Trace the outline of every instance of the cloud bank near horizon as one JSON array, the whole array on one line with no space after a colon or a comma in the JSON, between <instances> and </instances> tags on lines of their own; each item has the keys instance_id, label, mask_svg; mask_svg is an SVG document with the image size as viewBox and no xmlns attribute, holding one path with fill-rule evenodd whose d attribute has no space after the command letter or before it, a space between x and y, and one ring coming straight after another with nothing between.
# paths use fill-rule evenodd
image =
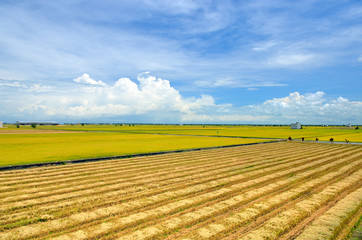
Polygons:
<instances>
[{"instance_id":1,"label":"cloud bank near horizon","mask_svg":"<svg viewBox=\"0 0 362 240\"><path fill-rule=\"evenodd\" d=\"M126 122L130 119L136 119L135 122L156 123L263 123L279 124L297 121L307 124L360 124L360 117L362 113L362 101L351 101L341 96L335 99L328 98L327 94L321 91L303 94L298 92L293 92L285 97L269 99L259 104L247 105L238 107L231 104L218 104L212 95L203 95L196 97L185 97L165 79L154 77L149 72L138 74L137 83L128 78L120 78L112 84L107 84L100 80L93 80L89 74L85 73L69 82L69 86L45 86L37 84L32 85L26 82L0 80L0 88L11 88L13 97L4 101L0 101L0 108L4 110L0 115L4 121L29 120L54 120L64 122L80 121L89 122Z\"/></svg>"}]
</instances>

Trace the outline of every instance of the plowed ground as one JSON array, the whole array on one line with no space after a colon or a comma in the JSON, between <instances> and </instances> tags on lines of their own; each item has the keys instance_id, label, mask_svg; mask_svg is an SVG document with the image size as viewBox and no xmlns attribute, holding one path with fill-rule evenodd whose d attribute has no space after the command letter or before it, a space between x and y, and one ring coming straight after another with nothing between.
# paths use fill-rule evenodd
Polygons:
<instances>
[{"instance_id":1,"label":"plowed ground","mask_svg":"<svg viewBox=\"0 0 362 240\"><path fill-rule=\"evenodd\" d=\"M179 153L51 167L34 168L22 170L0 172L0 239L321 239L344 238L362 214L362 146L350 145L281 142L276 143Z\"/></svg>"}]
</instances>

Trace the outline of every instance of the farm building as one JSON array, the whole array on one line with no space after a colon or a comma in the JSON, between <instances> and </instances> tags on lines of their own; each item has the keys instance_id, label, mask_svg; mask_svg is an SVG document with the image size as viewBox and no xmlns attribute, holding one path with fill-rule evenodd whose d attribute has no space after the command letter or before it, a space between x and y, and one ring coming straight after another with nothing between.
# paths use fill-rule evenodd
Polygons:
<instances>
[{"instance_id":1,"label":"farm building","mask_svg":"<svg viewBox=\"0 0 362 240\"><path fill-rule=\"evenodd\" d=\"M59 125L59 123L54 121L17 121L16 124L19 125L30 125L34 124L39 125Z\"/></svg>"},{"instance_id":2,"label":"farm building","mask_svg":"<svg viewBox=\"0 0 362 240\"><path fill-rule=\"evenodd\" d=\"M4 122L0 121L0 128L3 128L3 123Z\"/></svg>"},{"instance_id":3,"label":"farm building","mask_svg":"<svg viewBox=\"0 0 362 240\"><path fill-rule=\"evenodd\" d=\"M291 124L291 129L301 129L301 124L298 122L294 123Z\"/></svg>"}]
</instances>

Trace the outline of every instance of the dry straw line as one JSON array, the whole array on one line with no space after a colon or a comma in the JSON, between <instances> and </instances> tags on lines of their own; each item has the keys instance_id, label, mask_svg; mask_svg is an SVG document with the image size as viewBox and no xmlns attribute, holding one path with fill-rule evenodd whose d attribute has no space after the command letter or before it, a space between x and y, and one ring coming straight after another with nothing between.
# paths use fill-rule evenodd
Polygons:
<instances>
[{"instance_id":1,"label":"dry straw line","mask_svg":"<svg viewBox=\"0 0 362 240\"><path fill-rule=\"evenodd\" d=\"M92 230L88 231L92 233L96 232L92 227ZM237 190L240 191L240 189L243 189L241 188ZM141 219L138 219L138 223L139 221ZM102 227L103 228L104 230L104 227ZM164 214L166 214L165 212ZM152 219L154 219L153 217ZM101 225L103 226L103 224ZM151 211L152 211L152 210L151 209ZM144 215L143 214L143 216L144 216ZM83 234L84 234L84 233L83 232ZM63 235L63 237L64 237L64 236Z\"/></svg>"},{"instance_id":2,"label":"dry straw line","mask_svg":"<svg viewBox=\"0 0 362 240\"><path fill-rule=\"evenodd\" d=\"M208 155L212 153L216 154L219 152L226 153L225 149L212 149L195 151L189 152L169 153L160 155L142 156L131 158L114 159L102 161L94 162L87 162L80 164L74 164L54 166L43 167L26 169L18 170L12 170L8 171L0 172L0 176L5 177L15 177L12 175L18 176L19 173L22 173L22 177L30 176L30 179L36 173L38 177L43 174L56 173L61 169L64 171L61 173L66 173L67 171L71 171L88 168L89 169L94 169L98 166L103 166L106 161L107 164L118 165L116 166L122 165L126 163L137 164L136 160L146 160L150 162L154 160L157 161L161 159L169 159L173 156L180 156L181 153L184 156L191 156L195 154L199 155L203 154ZM247 150L255 149L259 149L264 148L260 145L250 145L248 146L241 146L229 148L227 149L227 153L230 153L234 151L238 151L237 148L254 147ZM268 148L270 146L265 145L263 145ZM270 148L276 148L271 146ZM279 144L278 142L274 144Z\"/></svg>"},{"instance_id":3,"label":"dry straw line","mask_svg":"<svg viewBox=\"0 0 362 240\"><path fill-rule=\"evenodd\" d=\"M197 159L206 161L207 157L214 156L219 156L209 153L207 154L200 154L192 156L188 155L180 154L175 158L165 158L161 161L150 161L146 159L145 161L141 161L142 159L136 158L132 160L134 162L130 165L119 164L115 165L110 162L112 161L104 161L102 166L96 169L96 168L89 167L80 169L81 171L78 170L70 176L67 176L66 172L59 168L57 176L51 176L45 175L40 177L39 174L33 174L31 179L25 182L18 179L11 181L7 179L4 180L1 176L0 180L6 181L6 184L3 184L3 186L10 185L14 185L18 186L19 184L28 183L32 184L36 186L41 186L38 184L45 184L39 181L44 178L48 181L53 179L58 182L61 178L63 182L68 179L72 180L71 177L82 176L85 178L84 174L90 174L94 175L99 173L105 175L109 173L113 173L114 169L125 171L125 170L129 171L133 170L138 172L140 171L144 171L144 169L149 169L151 165L152 167L150 171L155 169L156 167L160 167L164 168L168 166L174 166L171 164L176 164L185 163L189 162L193 164L197 164ZM247 151L240 153L241 152L227 151L223 150L225 151L220 153L223 157L234 156L237 154L237 156L249 155L258 151ZM19 178L24 179L23 174L20 174ZM9 187L4 190L8 191ZM37 181L34 183L34 179Z\"/></svg>"},{"instance_id":4,"label":"dry straw line","mask_svg":"<svg viewBox=\"0 0 362 240\"><path fill-rule=\"evenodd\" d=\"M115 175L114 171L121 173L123 173L122 178L128 177L124 174L128 172L134 176L137 172L137 175L140 171L145 172L154 172L155 169L160 170L160 169L173 168L176 166L178 168L184 168L199 164L200 163L205 162L206 164L211 162L205 159L211 156L203 157L205 156L198 157L200 156L189 159L181 158L180 162L173 163L172 161L168 161L167 164L161 163L161 167L157 165L152 165L148 163L140 163L148 166L143 168L136 167L131 169L123 168L112 168L112 171L106 172L99 171L99 173L92 170L87 172L85 177L83 172L82 178L62 178L63 183L68 181L71 182L75 180L78 181L83 179L87 179L90 175L92 177L96 176L103 177ZM16 185L17 187L13 189L15 190L19 188L35 186L38 187L50 184L56 183L56 181L59 181L59 178L55 178L55 181L49 181L48 178L46 182L43 181L39 182L32 182L28 185L29 184L22 184L18 182ZM220 163L225 157L229 156L223 154L221 157L215 158L213 162L216 160L220 159ZM192 164L184 166L186 162L192 162ZM240 156L231 155L231 157L238 157ZM11 190L8 187L6 190L7 191ZM150 166L154 166L149 170Z\"/></svg>"},{"instance_id":5,"label":"dry straw line","mask_svg":"<svg viewBox=\"0 0 362 240\"><path fill-rule=\"evenodd\" d=\"M318 193L324 189L327 186L344 179L347 176L349 176L357 171L361 167L357 162L358 168L354 166L348 170L344 169L341 174L332 179L328 182L323 182L323 184L317 182L317 186L314 188L307 191L302 194L302 191L296 198L291 201L289 201L282 207L280 207L269 213L263 216L256 219L253 223L248 225L245 227L240 228L233 234L226 239L235 239L239 237L239 236L243 236L247 233L256 229L263 224L269 219L274 217L278 214L285 211L299 202L308 197L312 194ZM284 233L290 230L290 227L294 227L292 225L287 228L283 230L276 231L278 235L278 240L280 237L279 235ZM352 187L353 188L357 187L354 184ZM337 199L341 196L338 194ZM293 223L295 224L298 222L296 221Z\"/></svg>"},{"instance_id":6,"label":"dry straw line","mask_svg":"<svg viewBox=\"0 0 362 240\"><path fill-rule=\"evenodd\" d=\"M231 230L240 226L240 224L245 224L245 221L241 221L244 219L238 219L238 214L233 214L229 211L227 215L223 217L221 215L213 218L222 218L218 221L214 221L209 218L208 221L212 223L210 227L202 227L197 230L194 227L193 232L200 231L203 233L203 237L207 235L209 237L215 236L215 238L219 238L222 236L221 233L225 234ZM299 184L304 182L299 182L301 177L305 177L305 174L312 174L311 176L315 175L312 170L308 172L304 172L298 175L298 179L293 180L296 181L297 185L291 184L285 190L289 188L294 188ZM187 235L185 236L180 233L176 236L183 236L187 238L199 239L202 238L202 235L194 235L196 233L192 233L192 235ZM347 168L355 170L355 166L360 164L356 162ZM328 172L322 169L318 169L322 175ZM320 185L320 179L316 181L316 184ZM344 171L346 169L342 169L338 172ZM216 227L214 226L218 226L217 229L212 229ZM342 166L345 164L341 163L340 166ZM278 200L282 200L281 196ZM295 193L298 195L298 191ZM263 203L261 203L262 205L266 205ZM227 217L228 214L231 217ZM335 175L336 173L331 172ZM174 235L170 238L175 237ZM333 171L333 168L330 170Z\"/></svg>"},{"instance_id":7,"label":"dry straw line","mask_svg":"<svg viewBox=\"0 0 362 240\"><path fill-rule=\"evenodd\" d=\"M50 225L57 226L62 225L60 224L54 224L50 223L53 221L49 222ZM195 187L191 187L193 188L189 190L191 190L195 191ZM111 208L116 208L116 206L111 206ZM104 212L104 211L100 210L97 212L101 211L99 212ZM221 184L218 182L214 183L217 184ZM165 198L169 197L167 195L166 194ZM78 223L80 222L76 223L76 224L80 224ZM46 224L48 223L44 223L42 224ZM105 211L105 213L106 212L108 211ZM58 220L53 220L56 221ZM33 232L36 230L32 231ZM90 216L92 216L91 214ZM72 215L71 217L73 217ZM262 175L262 172L261 173ZM134 202L133 203L134 205Z\"/></svg>"},{"instance_id":8,"label":"dry straw line","mask_svg":"<svg viewBox=\"0 0 362 240\"><path fill-rule=\"evenodd\" d=\"M130 181L134 182L135 179L129 180L125 179L124 181ZM54 193L50 192L49 191L49 195L52 194L50 195L54 195ZM32 195L32 199L36 198L36 196ZM49 189L47 189L42 189L45 191L46 190L48 193ZM104 181L108 179L102 179L103 182L106 182ZM19 201L19 199L16 199L16 201ZM118 179L117 176L116 179ZM86 187L89 188L89 186ZM242 163L241 161L240 163ZM102 186L104 186L103 184ZM222 165L222 162L221 163Z\"/></svg>"},{"instance_id":9,"label":"dry straw line","mask_svg":"<svg viewBox=\"0 0 362 240\"><path fill-rule=\"evenodd\" d=\"M362 206L362 188L360 188L355 191L351 193L336 204L321 216L313 221L296 239L301 240L308 240L313 238L324 239L332 239L337 237L338 233L343 228L350 218L359 213ZM343 238L343 236L340 237Z\"/></svg>"},{"instance_id":10,"label":"dry straw line","mask_svg":"<svg viewBox=\"0 0 362 240\"><path fill-rule=\"evenodd\" d=\"M309 216L313 212L327 203L332 200L340 194L349 189L355 189L361 187L362 169L356 173L336 183L326 187L324 190L319 193L314 194L307 199L298 203L294 206L284 211L275 217L270 219L261 227L257 229L238 239L254 239L258 237L273 239L277 238L283 233L289 230L296 225L303 219Z\"/></svg>"},{"instance_id":11,"label":"dry straw line","mask_svg":"<svg viewBox=\"0 0 362 240\"><path fill-rule=\"evenodd\" d=\"M88 183L96 182L96 186L98 185L97 184L102 186L103 187L108 184L109 178L107 179L102 178L102 183L97 183L100 181L98 180L85 182L87 183L86 187L81 187L81 189L88 189L91 187ZM130 182L135 183L136 178L133 179L124 179L125 177L121 178L124 180L120 181L119 182L119 178L117 175L112 179L116 179L114 183L118 184L122 182ZM26 200L28 198L22 199L21 198L21 196L15 196L11 196L10 201L11 203L12 199L17 202L20 200ZM33 192L32 189L28 190L21 191L17 192L18 194L19 195L22 193L26 195L26 196L30 196L28 194ZM53 195L57 192L51 192L50 189L43 188L42 191L47 192L46 196L49 195ZM145 175L140 177L138 173L137 175L138 180L139 179L143 179L146 177L155 177L154 174L148 175L150 176ZM32 194L30 199L34 199L37 198L36 194ZM74 191L74 185L72 185L68 188L70 188L73 193ZM243 161L238 160L232 161L234 162L238 162L242 165ZM218 163L221 165L224 164L227 164L227 161L226 161ZM181 169L177 171L185 173L185 169ZM206 166L204 166L198 166L195 168L202 168ZM65 191L64 187L62 190L58 190L58 191L65 192ZM157 174L161 175L165 175L165 174L161 172ZM6 202L6 199L3 199L2 202ZM187 174L183 174L183 176L187 176ZM80 184L78 181L75 183ZM187 169L187 173L188 171L190 169ZM255 162L253 161L248 161L251 162ZM36 189L38 188L34 189L33 190L38 190ZM209 165L210 167L210 163L208 163ZM158 180L162 180L164 179L160 179ZM59 187L62 185L58 185ZM169 172L171 171L166 171ZM12 194L7 194L10 195Z\"/></svg>"},{"instance_id":12,"label":"dry straw line","mask_svg":"<svg viewBox=\"0 0 362 240\"><path fill-rule=\"evenodd\" d=\"M18 184L19 186L19 188L26 189L22 191L31 191L31 186L27 185ZM112 173L108 176L114 176L117 178L119 178L119 174L117 173L125 173L124 171L116 169L115 173ZM81 179L69 179L65 178L67 179L62 179L62 182L73 182L76 180L78 184ZM46 182L48 181L44 182L46 183L42 182L42 186L44 184L52 184L57 183L57 187L60 188L60 186L58 182L57 181L51 182ZM107 175L100 174L102 175L93 174L92 177L102 177L103 180ZM283 155L287 157L292 157L293 154L291 154L287 152L287 153L281 155L280 157L283 157ZM139 176L138 172L142 171L142 169L138 169L136 174ZM82 178L85 179L89 179L89 176L86 176ZM127 175L122 175L122 178L127 178ZM224 159L224 157L222 156L218 159ZM2 194L1 197L5 197L6 195ZM214 157L213 162L217 159L217 158ZM37 184L34 186L39 187L41 187ZM17 193L21 193L21 191L17 191ZM295 156L299 154L294 153ZM9 192L9 188L8 190L7 188L7 192ZM154 170L155 169L151 169L150 171ZM53 188L57 188L55 187L52 185ZM38 190L37 188L34 190ZM9 195L11 193L8 193L8 194ZM180 168L179 165L178 168ZM48 191L48 189L45 190ZM17 189L12 189L15 190Z\"/></svg>"},{"instance_id":13,"label":"dry straw line","mask_svg":"<svg viewBox=\"0 0 362 240\"><path fill-rule=\"evenodd\" d=\"M214 172L209 172L213 175L206 179L207 173L205 170L204 175L197 173L197 169L198 169L203 165L200 163L192 164L192 168L195 170L193 180L196 180L191 184L197 184L195 185L187 185L187 178L186 174L181 174L181 172L191 168L188 166L185 168L178 168L178 170L174 170L175 166L167 168L162 169L162 171L155 171L158 173L154 175L154 179L147 186L147 182L143 181L139 178L137 178L138 183L142 184L143 190L140 185L139 191L134 192L134 200L127 202L122 203L120 202L113 204L117 194L113 195L114 199L109 198L108 206L104 206L101 202L109 197L109 195L105 195L104 197L94 198L90 205L85 208L91 210L88 212L83 212L81 215L77 214L70 215L68 219L72 219L72 217L78 218L79 221L75 223L66 224L59 228L53 229L55 235L64 233L72 229L75 230L80 227L85 227L89 226L90 228L100 226L96 224L98 224L102 221L107 221L111 224L113 224L114 219L119 217L124 216L129 213L128 210L123 212L123 213L119 211L118 207L122 205L127 206L128 203L129 208L133 214L138 214L139 212L144 210L153 212L156 214L155 209L159 209L164 204L168 204L173 207L172 204L179 203L185 207L173 208L176 210L171 210L170 214L174 214L177 213L178 209L183 209L187 211L191 209L197 210L200 205L206 206L209 201L213 201L216 203L220 197L224 197L229 199L228 194L232 197L233 196L237 196L235 191L239 191L248 186L256 185L260 183L261 178L267 174L274 177L274 184L278 179L276 178L287 177L286 173L289 169L293 168L294 170L299 168L295 168L296 166L300 166L306 167L302 164L308 164L308 161L311 165L313 160L314 162L313 164L328 164L327 162L339 157L348 156L351 152L352 148L357 152L359 148L340 147L341 150L336 151L335 153L329 153L330 159L320 159L316 161L317 156L306 160L302 163L304 161L295 161L296 159L290 159L290 165L288 165L288 159L282 164L283 161L274 160L278 158L278 153L276 149L271 157L269 154L270 160L274 165L270 169L266 170L266 166L271 166L263 163L265 165L260 165L261 168L258 170L253 169L249 169L243 173L244 179L237 175L242 172L233 171L238 174L227 174L227 170L233 172L230 168L234 168L232 164L227 167L222 167ZM60 219L56 219L43 223L29 225L27 229L36 233L38 231L41 235L28 235L38 237L45 236L52 228L48 229L43 233L39 232L39 228L49 226L50 223L55 223L68 218L62 218ZM240 159L250 158L250 155L257 156L261 157L268 156L268 152L263 152L263 154L259 154L255 151L247 153L239 154L235 150L235 155L233 154L227 156L226 158L236 158L234 159L230 159L229 164ZM155 196L154 200L147 202L149 196L143 199L136 199L140 192L146 190L155 188L153 189L158 189L163 192ZM311 155L316 154L315 148L310 144L294 144L296 146L302 146L297 151L304 152L308 152L311 148L315 153L310 153ZM172 176L175 172L179 172L183 177L178 180L182 180L179 184L175 181L172 180ZM94 217L95 221L82 220L81 218L94 213L100 216ZM109 226L104 228L100 233L104 233L113 232L108 229L114 229L114 225L113 227ZM168 182L164 185L157 183L157 178L163 179ZM2 233L6 234L11 232L16 233L20 229L25 230L21 227L13 229L15 231L6 231ZM107 189L103 187L99 189L106 190L101 194L107 193L111 193L114 191L111 189ZM208 194L208 197L204 196L206 197L202 200L196 198L201 194ZM283 150L285 154L291 152L288 147L284 147ZM134 177L130 177L131 175L127 176L129 177L122 179L125 181L133 179L137 179ZM111 179L113 179L108 177L104 179L106 184L110 183ZM100 193L97 189L98 192L88 192L89 196L96 194L98 195ZM136 165L131 164L123 169L127 170L130 167L136 167ZM213 158L213 154L206 154L202 156ZM181 157L177 160L181 163L186 159L183 157ZM176 191L174 195L168 191L172 188ZM166 179L161 177L164 172L168 174ZM250 166L254 165L257 161L252 162L248 159ZM148 218L146 217L143 222L149 225ZM203 162L205 167L209 168L212 164L207 164ZM125 197L129 196L130 192L123 192ZM222 166L221 160L222 156L219 156L219 165ZM86 202L89 198L82 198L82 197L78 200L84 200ZM138 202L142 205L137 206L139 207L133 205L133 204ZM288 146L293 145L286 142L283 146ZM279 172L284 169L283 174L278 175L278 170ZM245 185L245 182L249 178L249 185ZM73 206L71 202L69 202L69 210ZM53 204L49 203L49 208L45 211L51 210L51 205ZM186 185L190 190L189 191L183 189ZM129 190L133 189L129 186L123 189L129 189ZM41 213L41 205L39 205L39 213ZM63 202L58 202L58 208ZM72 199L74 204L77 200L78 199ZM271 181L272 177L270 179L266 178L266 181ZM155 215L162 218L167 219L160 215ZM190 202L193 197L195 200L194 202ZM102 213L102 210L106 211L107 214ZM337 152L341 155L336 156L336 152ZM140 161L139 165L145 164ZM200 157L196 154L194 158ZM299 153L294 155L294 157L298 156ZM146 158L145 163L149 164ZM164 162L167 162L167 158L165 158ZM112 217L115 213L117 217ZM246 148L240 148L239 151L244 149ZM34 210L33 207L28 210ZM53 209L56 213L57 209ZM85 187L86 192L88 187ZM77 204L82 204L82 201ZM212 159L210 159L210 161L215 161ZM258 167L252 166L256 169ZM190 189L194 187L193 191ZM152 190L149 192L151 195ZM244 166L248 168L248 165ZM239 171L243 168L239 168ZM216 173L222 173L221 175ZM265 177L262 179L265 181ZM115 229L119 229L116 226ZM7 236L13 236L12 234ZM148 217L151 219L153 217ZM346 153L347 150L349 153ZM101 168L98 170L101 171ZM312 165L309 167L313 167ZM337 164L336 162L333 163Z\"/></svg>"},{"instance_id":14,"label":"dry straw line","mask_svg":"<svg viewBox=\"0 0 362 240\"><path fill-rule=\"evenodd\" d=\"M111 189L106 189L102 187L103 192L94 192L92 191L88 194L92 196L96 193L98 197L102 193L108 201L112 199L109 199L112 195L117 197L128 192L119 190L119 185L113 185ZM197 177L203 177L202 174L195 174L198 176L192 177L186 174L184 178L173 176L167 180L178 183L185 181L189 181L187 185L190 185L190 180L194 180ZM230 172L240 171L243 168L248 167L248 165L242 167L237 164L234 166L230 166L227 168L223 169L224 176L231 176ZM22 201L23 202L16 202L15 205L5 205L2 207L7 207L13 209L13 211L15 207L20 207L18 203L21 203L25 206L20 210L25 211L24 207L26 207L34 206L34 202L32 202ZM206 178L209 174L214 177L219 177L220 172L214 171L210 171L204 170ZM40 203L42 203L42 209L44 209L44 202L50 202L53 207L55 203L53 201L49 201L49 198L39 199ZM144 187L139 187L139 189L135 188L128 190L133 192L143 191L144 196L145 190L149 190ZM76 194L81 196L84 198L87 194L87 190L83 191L77 191ZM162 181L162 185L169 185L166 179L158 178ZM63 202L59 202L59 206L63 208L67 205ZM13 221L17 219L7 214ZM60 195L56 195L52 198L60 197ZM154 182L148 179L144 181L151 182ZM89 202L90 199L85 199L85 202ZM161 185L157 184L157 189ZM164 192L168 189L163 189ZM73 200L74 203L78 200ZM33 212L36 209L32 208ZM111 194L105 195L110 192ZM154 194L158 192L154 192ZM26 211L24 214L26 215ZM16 214L17 216L20 214Z\"/></svg>"},{"instance_id":15,"label":"dry straw line","mask_svg":"<svg viewBox=\"0 0 362 240\"><path fill-rule=\"evenodd\" d=\"M114 160L92 163L85 163L78 165L55 166L47 168L26 169L24 170L10 171L17 175L10 177L0 175L0 181L5 183L1 185L18 184L24 181L33 182L34 179L39 180L43 178L49 179L53 178L58 179L57 177L64 178L68 173L77 175L89 172L90 171L95 172L99 169L101 171L112 170L115 168L122 168L130 166L138 167L146 165L154 165L158 162L161 165L171 161L169 159L180 159L179 163L185 161L185 158L192 160L194 156L198 156L201 159L203 155L208 156L218 156L218 154L222 154L225 156L236 154L241 155L249 153L259 153L259 155L263 152L268 154L274 152L280 152L282 148L291 152L302 152L306 150L306 147L301 144L287 143L275 143L275 146L270 145L261 151L260 146L252 151L248 148L238 147L231 149L226 149L218 150L218 152L210 152L204 151L188 153L182 153L158 156L157 160L152 160L145 157L141 157L133 158L125 164L123 163L128 159ZM47 169L52 169L51 174L47 173L42 173ZM156 156L150 156L149 158L156 158ZM290 144L294 144L292 150ZM323 150L323 145L319 147ZM256 147L255 145L248 147ZM328 146L332 148L335 146ZM26 178L28 174L30 177ZM269 149L275 149L272 151ZM26 173L30 171L30 173Z\"/></svg>"},{"instance_id":16,"label":"dry straw line","mask_svg":"<svg viewBox=\"0 0 362 240\"><path fill-rule=\"evenodd\" d=\"M156 225L152 223L152 226L134 232L128 235L124 235L116 239L135 239L139 238L140 239L145 236L152 238L157 237L161 233L167 232L185 226L185 224L192 224L196 223L216 214L222 209L231 209L229 204L234 205L241 201L242 195L240 195L237 200L234 198L226 200L225 202L221 202L209 207L205 207L186 214L177 218L179 220L173 219ZM250 213L255 213L258 211L264 210L258 206L254 207ZM318 181L314 181L314 185L318 185ZM202 237L201 235L194 239L201 239ZM151 231L157 227L158 231ZM279 198L275 199L279 201ZM311 188L311 186L308 187Z\"/></svg>"}]
</instances>

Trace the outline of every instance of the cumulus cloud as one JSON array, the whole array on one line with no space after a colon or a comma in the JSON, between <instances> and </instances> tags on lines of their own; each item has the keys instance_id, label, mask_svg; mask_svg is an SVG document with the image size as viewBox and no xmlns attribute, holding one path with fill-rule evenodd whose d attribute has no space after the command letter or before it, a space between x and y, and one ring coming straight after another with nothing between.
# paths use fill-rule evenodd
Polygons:
<instances>
[{"instance_id":1,"label":"cumulus cloud","mask_svg":"<svg viewBox=\"0 0 362 240\"><path fill-rule=\"evenodd\" d=\"M99 80L100 81L93 80L95 79L90 78L89 74L85 73L83 75L79 77L74 79L74 82L87 84L94 85L105 86L107 85L103 82Z\"/></svg>"},{"instance_id":2,"label":"cumulus cloud","mask_svg":"<svg viewBox=\"0 0 362 240\"><path fill-rule=\"evenodd\" d=\"M362 57L361 55L358 59L359 62L362 62Z\"/></svg>"},{"instance_id":3,"label":"cumulus cloud","mask_svg":"<svg viewBox=\"0 0 362 240\"><path fill-rule=\"evenodd\" d=\"M43 114L47 115L68 117L75 118L98 118L106 116L124 116L128 115L132 116L152 113L156 115L158 113L175 115L186 114L206 106L214 106L214 100L211 96L203 95L199 98L194 97L188 98L182 97L178 90L172 87L168 80L157 78L146 72L138 75L136 83L128 78L120 78L112 85L101 84L104 82L92 80L88 74L84 74L80 77L73 80L78 83L86 83L92 86L75 85L73 90L61 96L54 96L46 95L33 97L38 100L21 107L18 111L33 113L41 109Z\"/></svg>"},{"instance_id":4,"label":"cumulus cloud","mask_svg":"<svg viewBox=\"0 0 362 240\"><path fill-rule=\"evenodd\" d=\"M259 104L237 107L230 104L218 104L211 95L202 95L198 97L185 97L166 80L153 76L147 72L138 75L136 82L128 78L120 78L112 84L83 84L73 83L69 89L55 89L38 86L31 87L35 90L32 94L22 94L24 89L11 93L12 98L5 103L0 100L0 107L10 115L30 119L35 118L70 121L86 121L95 122L110 121L122 119L138 119L143 122L163 122L208 123L287 123L298 121L304 124L344 124L348 123L359 124L362 114L362 102L350 100L341 96L334 98L328 97L326 93L321 91L303 94L298 92L292 92L288 96L266 100ZM79 79L91 79L88 74L83 74ZM92 79L95 83L100 82Z\"/></svg>"},{"instance_id":5,"label":"cumulus cloud","mask_svg":"<svg viewBox=\"0 0 362 240\"><path fill-rule=\"evenodd\" d=\"M290 93L289 96L282 98L276 98L266 101L262 104L251 107L257 112L267 114L276 118L304 121L306 123L319 123L323 122L336 123L343 123L343 121L353 121L357 124L362 114L362 102L356 101L351 101L343 97L339 97L336 99L327 99L325 93L321 91L318 91L314 93L307 93L303 95L298 92Z\"/></svg>"},{"instance_id":6,"label":"cumulus cloud","mask_svg":"<svg viewBox=\"0 0 362 240\"><path fill-rule=\"evenodd\" d=\"M344 124L348 123L359 124L362 114L362 102L355 101L351 101L345 98L341 97L334 99L329 99L324 92L318 91L314 93L301 94L298 92L294 92L285 97L267 100L261 104L243 106L238 108L231 106L222 106L215 104L210 112L193 112L183 116L182 121L191 122L205 122L228 123L264 123L287 124L291 122L298 121L304 124L321 124L325 123ZM225 110L222 113L221 109Z\"/></svg>"}]
</instances>

